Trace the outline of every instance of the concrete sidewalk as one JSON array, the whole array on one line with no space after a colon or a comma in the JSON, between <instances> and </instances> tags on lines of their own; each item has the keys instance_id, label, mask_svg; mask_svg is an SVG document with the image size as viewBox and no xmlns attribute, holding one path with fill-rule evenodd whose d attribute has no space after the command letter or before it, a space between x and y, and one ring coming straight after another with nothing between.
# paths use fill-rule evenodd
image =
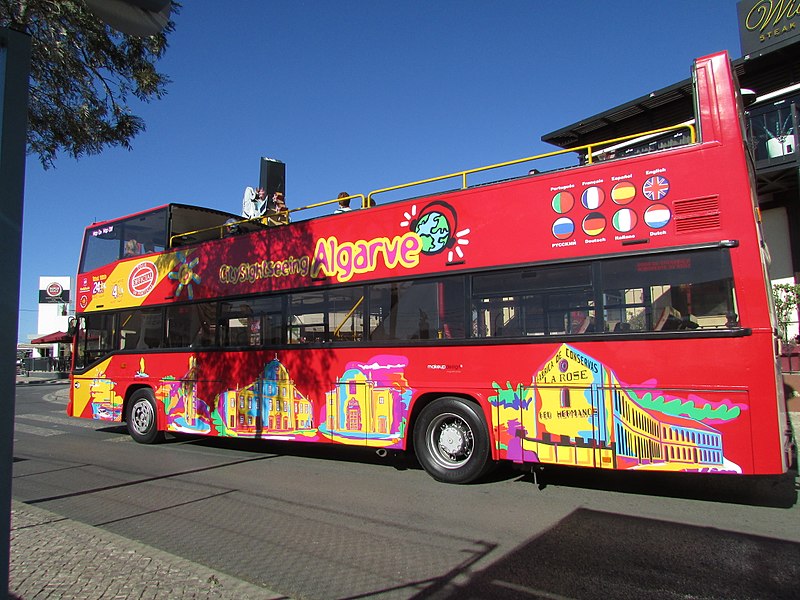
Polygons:
<instances>
[{"instance_id":1,"label":"concrete sidewalk","mask_svg":"<svg viewBox=\"0 0 800 600\"><path fill-rule=\"evenodd\" d=\"M46 384L50 383L67 384L69 383L69 375L66 373L54 371L31 371L24 375L20 374L16 375L16 385L27 384Z\"/></svg>"}]
</instances>

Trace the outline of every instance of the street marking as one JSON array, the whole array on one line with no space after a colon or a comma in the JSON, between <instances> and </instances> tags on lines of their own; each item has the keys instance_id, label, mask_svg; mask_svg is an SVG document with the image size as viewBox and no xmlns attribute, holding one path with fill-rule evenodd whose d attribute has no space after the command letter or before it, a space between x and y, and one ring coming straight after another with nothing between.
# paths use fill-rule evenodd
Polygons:
<instances>
[{"instance_id":1,"label":"street marking","mask_svg":"<svg viewBox=\"0 0 800 600\"><path fill-rule=\"evenodd\" d=\"M60 404L66 407L67 403L66 398L61 397L58 393L54 392L55 393L50 393L43 395L42 399L50 403Z\"/></svg>"},{"instance_id":2,"label":"street marking","mask_svg":"<svg viewBox=\"0 0 800 600\"><path fill-rule=\"evenodd\" d=\"M74 418L65 415L63 416L36 414L18 414L16 418L60 425L64 425L85 428L97 428L101 426L103 422L98 421Z\"/></svg>"},{"instance_id":3,"label":"street marking","mask_svg":"<svg viewBox=\"0 0 800 600\"><path fill-rule=\"evenodd\" d=\"M61 435L67 432L55 429L48 429L44 428L17 422L15 422L15 433L19 432L39 436L48 436Z\"/></svg>"}]
</instances>

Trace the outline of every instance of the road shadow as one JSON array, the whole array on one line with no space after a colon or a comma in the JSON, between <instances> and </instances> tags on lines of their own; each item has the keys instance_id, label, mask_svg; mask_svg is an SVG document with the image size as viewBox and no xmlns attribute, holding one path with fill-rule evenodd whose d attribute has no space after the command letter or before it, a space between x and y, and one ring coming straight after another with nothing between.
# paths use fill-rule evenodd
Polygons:
<instances>
[{"instance_id":1,"label":"road shadow","mask_svg":"<svg viewBox=\"0 0 800 600\"><path fill-rule=\"evenodd\" d=\"M768 476L748 476L723 474L611 471L549 465L538 465L531 471L519 477L518 482L535 484L541 491L550 486L559 486L610 491L632 494L665 497L671 497L714 502L782 508L792 508L797 502L800 487L796 462L794 467L782 475Z\"/></svg>"},{"instance_id":2,"label":"road shadow","mask_svg":"<svg viewBox=\"0 0 800 600\"><path fill-rule=\"evenodd\" d=\"M586 599L605 598L668 599L689 597L776 600L798 597L797 582L800 578L800 544L792 542L722 530L584 509L578 509L543 534L532 538L487 568L473 574L461 573L460 577L468 576L467 582L455 585L452 573L415 595L415 599L461 600L465 598L502 598L506 600L541 598L563 598Z\"/></svg>"},{"instance_id":3,"label":"road shadow","mask_svg":"<svg viewBox=\"0 0 800 600\"><path fill-rule=\"evenodd\" d=\"M691 499L705 501L782 508L792 508L797 502L800 485L796 459L793 467L781 476L748 476L721 474L614 471L540 464L520 466L502 462L477 481L468 485L486 485L512 480L533 485L544 491L549 486L571 487L642 495ZM412 452L389 450L382 457L374 448L333 444L213 437L169 432L162 444L186 444L232 451L260 456L269 455L302 457L318 460L390 466L397 470L423 470ZM102 432L127 435L127 428L123 425L98 428Z\"/></svg>"},{"instance_id":4,"label":"road shadow","mask_svg":"<svg viewBox=\"0 0 800 600\"><path fill-rule=\"evenodd\" d=\"M412 455L401 451L388 450L383 457L375 449L359 446L349 446L337 444L307 443L273 440L260 440L196 436L185 434L169 434L165 443L181 443L259 455L265 454L301 457L328 461L383 465L388 465L398 470L421 469Z\"/></svg>"}]
</instances>

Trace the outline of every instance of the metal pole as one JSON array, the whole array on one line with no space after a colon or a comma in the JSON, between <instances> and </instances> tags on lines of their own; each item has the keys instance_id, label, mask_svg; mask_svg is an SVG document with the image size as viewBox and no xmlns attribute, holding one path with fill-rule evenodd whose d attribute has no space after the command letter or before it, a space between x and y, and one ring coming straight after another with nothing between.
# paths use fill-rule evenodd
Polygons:
<instances>
[{"instance_id":1,"label":"metal pole","mask_svg":"<svg viewBox=\"0 0 800 600\"><path fill-rule=\"evenodd\" d=\"M30 71L31 41L28 34L0 27L0 258L0 279L3 283L4 291L0 298L0 321L7 324L0 328L0 510L5 518L0 518L0 590L9 590L11 489L12 477L14 423L15 409L16 357L19 305L22 223L23 209L29 75Z\"/></svg>"}]
</instances>

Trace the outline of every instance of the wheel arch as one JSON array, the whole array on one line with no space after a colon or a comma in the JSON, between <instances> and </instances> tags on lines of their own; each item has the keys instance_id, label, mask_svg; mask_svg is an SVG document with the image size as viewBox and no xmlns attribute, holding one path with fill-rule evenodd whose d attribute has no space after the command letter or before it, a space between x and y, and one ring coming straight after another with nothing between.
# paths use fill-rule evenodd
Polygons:
<instances>
[{"instance_id":1,"label":"wheel arch","mask_svg":"<svg viewBox=\"0 0 800 600\"><path fill-rule=\"evenodd\" d=\"M414 451L414 438L413 434L417 419L424 408L439 398L448 397L456 398L467 402L476 406L483 414L486 427L486 433L488 437L491 456L492 460L498 460L498 452L495 441L495 433L489 404L480 400L477 396L467 393L461 392L441 391L423 392L413 403L411 411L409 415L408 424L405 436L406 442L406 451L410 452Z\"/></svg>"},{"instance_id":2,"label":"wheel arch","mask_svg":"<svg viewBox=\"0 0 800 600\"><path fill-rule=\"evenodd\" d=\"M131 384L126 391L122 409L123 421L128 413L128 407L132 397L137 392L144 389L148 390L152 393L155 400L156 412L156 420L158 431L166 431L166 416L163 405L156 397L155 392L152 385L144 384Z\"/></svg>"}]
</instances>

